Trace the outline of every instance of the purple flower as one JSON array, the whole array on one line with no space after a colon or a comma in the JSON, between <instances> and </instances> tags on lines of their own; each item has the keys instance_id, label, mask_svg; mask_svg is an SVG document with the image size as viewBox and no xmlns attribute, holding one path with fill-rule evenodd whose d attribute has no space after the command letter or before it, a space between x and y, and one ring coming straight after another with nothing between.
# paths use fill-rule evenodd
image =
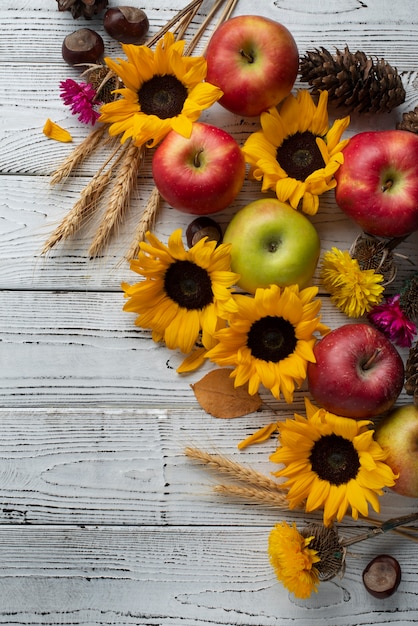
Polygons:
<instances>
[{"instance_id":1,"label":"purple flower","mask_svg":"<svg viewBox=\"0 0 418 626\"><path fill-rule=\"evenodd\" d=\"M78 120L85 124L90 124L94 125L100 114L96 111L94 107L97 103L95 100L96 96L96 92L93 86L88 83L78 83L72 79L68 79L59 83L61 91L60 96L63 100L65 105L69 106L73 115L78 115Z\"/></svg>"},{"instance_id":2,"label":"purple flower","mask_svg":"<svg viewBox=\"0 0 418 626\"><path fill-rule=\"evenodd\" d=\"M374 306L367 316L370 322L395 344L402 347L411 347L415 335L417 331L416 325L410 320L406 316L399 305L400 295L399 294L387 298L384 303Z\"/></svg>"}]
</instances>

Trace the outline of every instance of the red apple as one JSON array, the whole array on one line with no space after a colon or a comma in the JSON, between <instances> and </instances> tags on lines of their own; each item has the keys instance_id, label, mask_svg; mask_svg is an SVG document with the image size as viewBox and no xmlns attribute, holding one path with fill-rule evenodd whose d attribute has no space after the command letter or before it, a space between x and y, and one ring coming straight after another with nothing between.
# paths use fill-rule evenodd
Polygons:
<instances>
[{"instance_id":1,"label":"red apple","mask_svg":"<svg viewBox=\"0 0 418 626\"><path fill-rule=\"evenodd\" d=\"M307 374L308 388L314 400L329 412L346 417L367 419L381 414L391 409L403 388L404 380L404 367L402 358L394 346L380 331L365 323L344 324L333 330L316 343L314 347L315 363L308 363Z\"/></svg>"},{"instance_id":2,"label":"red apple","mask_svg":"<svg viewBox=\"0 0 418 626\"><path fill-rule=\"evenodd\" d=\"M296 43L291 33L282 24L262 16L254 15L241 15L228 20L216 29L209 42L206 54L207 64L207 81L219 87L224 93L219 102L227 109L241 116L255 116L280 102L290 93L297 76L299 65L299 56Z\"/></svg>"},{"instance_id":3,"label":"red apple","mask_svg":"<svg viewBox=\"0 0 418 626\"><path fill-rule=\"evenodd\" d=\"M380 421L375 431L375 437L381 447L388 452L387 463L395 473L399 473L399 477L391 489L397 493L410 497L418 497L418 407L412 404L408 404L394 409Z\"/></svg>"},{"instance_id":4,"label":"red apple","mask_svg":"<svg viewBox=\"0 0 418 626\"><path fill-rule=\"evenodd\" d=\"M195 122L190 138L186 138L175 131L171 131L158 146L152 159L152 171L155 183L162 197L174 208L187 213L203 215L219 212L227 207L234 199L241 189L245 178L245 161L239 145L231 135L222 129L210 124Z\"/></svg>"},{"instance_id":5,"label":"red apple","mask_svg":"<svg viewBox=\"0 0 418 626\"><path fill-rule=\"evenodd\" d=\"M275 198L262 198L252 202L241 209L233 216L225 231L223 241L231 244L231 270L240 274L239 287L253 294L258 287L267 287L271 284L282 286L297 284L302 288L308 285L316 269L320 251L320 240L316 229L305 215Z\"/></svg>"},{"instance_id":6,"label":"red apple","mask_svg":"<svg viewBox=\"0 0 418 626\"><path fill-rule=\"evenodd\" d=\"M411 132L399 130L362 132L352 137L343 151L344 161L335 174L337 184L335 192L336 201L340 208L366 232L380 237L398 237L407 235L418 229L418 136Z\"/></svg>"}]
</instances>

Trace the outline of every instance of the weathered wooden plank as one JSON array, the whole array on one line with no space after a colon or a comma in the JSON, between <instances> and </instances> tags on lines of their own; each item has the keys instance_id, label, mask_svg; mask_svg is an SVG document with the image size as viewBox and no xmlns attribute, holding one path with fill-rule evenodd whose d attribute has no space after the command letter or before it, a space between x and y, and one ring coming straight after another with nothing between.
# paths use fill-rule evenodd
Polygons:
<instances>
[{"instance_id":1,"label":"weathered wooden plank","mask_svg":"<svg viewBox=\"0 0 418 626\"><path fill-rule=\"evenodd\" d=\"M219 527L193 529L183 527L165 528L127 527L69 528L48 526L35 528L0 527L0 555L2 566L0 573L0 623L30 626L69 623L79 626L117 625L194 626L271 626L292 624L296 626L325 623L335 626L348 626L354 624L392 624L400 626L418 620L418 597L416 593L417 561L410 558L411 546L406 540L393 544L390 538L372 540L355 546L354 557L348 556L346 575L321 584L318 593L307 600L296 600L276 580L266 553L268 530L256 527L239 529ZM389 553L394 551L402 567L402 582L396 594L387 600L377 600L368 595L361 582L361 572L369 560L382 549L382 544Z\"/></svg>"},{"instance_id":2,"label":"weathered wooden plank","mask_svg":"<svg viewBox=\"0 0 418 626\"><path fill-rule=\"evenodd\" d=\"M274 413L266 406L259 412L233 420L219 420L205 413L197 404L169 409L148 408L50 408L0 409L0 524L38 525L43 524L180 526L221 525L238 527L247 526L270 527L283 516L298 520L305 519L303 512L292 512L250 501L215 494L213 488L214 484L231 483L230 479L185 456L185 447L190 446L212 453L221 454L268 476L279 467L268 461L277 444L275 437L263 444L238 451L236 444L265 424L292 416L295 411L304 414L303 400L300 394L292 407L285 405ZM388 491L381 499L381 520L416 510L416 500L403 497ZM343 523L349 527L353 523L348 516Z\"/></svg>"},{"instance_id":3,"label":"weathered wooden plank","mask_svg":"<svg viewBox=\"0 0 418 626\"><path fill-rule=\"evenodd\" d=\"M119 291L122 280L133 283L141 278L130 270L125 257L131 244L136 225L153 187L152 181L145 178L139 180L138 188L123 223L98 259L90 260L88 251L104 207L99 207L96 215L86 222L73 237L59 244L46 255L41 255L42 249L49 236L78 199L80 192L89 178L71 179L62 189L51 189L47 177L27 176L3 176L0 230L0 258L1 262L0 289L41 289L108 290ZM334 246L344 249L349 248L361 230L343 214L335 204L334 191L321 196L319 213L311 218L320 236L322 252ZM393 294L415 270L417 259L418 233L414 233L398 247L396 262L398 269L398 280L389 287ZM175 228L182 228L183 234L194 217L172 209L163 203L155 224L154 231L164 242ZM259 188L254 182L247 181L237 199L228 209L213 216L224 230L235 212L249 202L261 196ZM314 278L314 283L320 285L317 272Z\"/></svg>"},{"instance_id":4,"label":"weathered wooden plank","mask_svg":"<svg viewBox=\"0 0 418 626\"><path fill-rule=\"evenodd\" d=\"M207 363L202 369L187 375L179 375L175 371L182 361L182 355L152 341L149 331L140 329L134 325L135 315L122 311L124 301L122 293L23 291L2 291L0 295L0 335L2 339L0 358L0 405L5 406L60 406L110 404L116 405L150 404L167 405L189 402L191 397L190 383L199 379L211 365ZM331 328L350 321L324 298L323 319Z\"/></svg>"}]
</instances>

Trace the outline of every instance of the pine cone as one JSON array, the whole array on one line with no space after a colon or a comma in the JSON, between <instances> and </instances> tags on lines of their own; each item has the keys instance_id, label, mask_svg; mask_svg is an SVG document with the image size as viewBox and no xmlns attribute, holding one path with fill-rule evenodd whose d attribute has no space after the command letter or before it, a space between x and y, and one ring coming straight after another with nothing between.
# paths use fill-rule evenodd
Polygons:
<instances>
[{"instance_id":1,"label":"pine cone","mask_svg":"<svg viewBox=\"0 0 418 626\"><path fill-rule=\"evenodd\" d=\"M418 407L418 342L410 349L405 368L405 390L408 395L414 396L414 402Z\"/></svg>"},{"instance_id":2,"label":"pine cone","mask_svg":"<svg viewBox=\"0 0 418 626\"><path fill-rule=\"evenodd\" d=\"M396 128L400 130L404 130L409 131L414 133L418 133L418 106L411 111L405 112L402 116L402 120L396 124Z\"/></svg>"},{"instance_id":3,"label":"pine cone","mask_svg":"<svg viewBox=\"0 0 418 626\"><path fill-rule=\"evenodd\" d=\"M309 51L300 60L300 70L302 82L308 82L313 88L313 94L326 89L329 95L329 100L334 102L336 106L346 106L348 111L363 112L388 112L405 101L405 90L397 70L382 59L373 60L360 51L352 54L346 46L343 52L337 49L334 57L323 47L319 50Z\"/></svg>"},{"instance_id":4,"label":"pine cone","mask_svg":"<svg viewBox=\"0 0 418 626\"><path fill-rule=\"evenodd\" d=\"M95 15L101 13L108 5L108 0L57 0L59 11L70 11L74 19L78 19L81 15L87 19L91 19Z\"/></svg>"}]
</instances>

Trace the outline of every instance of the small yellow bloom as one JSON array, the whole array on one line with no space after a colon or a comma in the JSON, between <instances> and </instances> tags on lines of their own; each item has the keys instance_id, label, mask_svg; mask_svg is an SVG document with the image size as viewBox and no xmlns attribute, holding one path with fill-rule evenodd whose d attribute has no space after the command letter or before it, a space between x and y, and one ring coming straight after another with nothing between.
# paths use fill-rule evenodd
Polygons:
<instances>
[{"instance_id":1,"label":"small yellow bloom","mask_svg":"<svg viewBox=\"0 0 418 626\"><path fill-rule=\"evenodd\" d=\"M158 43L154 52L146 45L141 46L126 44L122 44L122 48L128 60L105 58L106 65L120 77L124 87L114 91L122 96L114 101L103 105L100 110L101 115L99 121L110 124L109 133L113 136L122 134L121 142L124 142L131 137L137 146L145 144L151 147L160 142L169 131L174 130L186 137L190 137L193 122L197 120L204 109L208 108L221 97L223 92L217 87L205 81L207 66L206 61L203 57L183 56L185 41L175 41L174 34L168 31Z\"/></svg>"},{"instance_id":2,"label":"small yellow bloom","mask_svg":"<svg viewBox=\"0 0 418 626\"><path fill-rule=\"evenodd\" d=\"M72 138L71 134L66 130L57 124L53 122L48 118L43 128L43 132L47 137L57 141L64 142L71 142Z\"/></svg>"},{"instance_id":3,"label":"small yellow bloom","mask_svg":"<svg viewBox=\"0 0 418 626\"><path fill-rule=\"evenodd\" d=\"M374 431L369 428L370 421L341 417L316 407L305 397L306 418L297 414L291 419L279 423L279 448L271 455L270 460L275 463L284 464L284 468L274 473L278 477L286 477L287 481L283 485L288 491L289 508L292 509L304 503L307 513L323 507L323 525L328 526L336 519L340 522L350 506L353 519L357 519L359 514L367 517L369 504L379 513L379 503L378 496L383 494L383 488L393 486L397 477L385 462L387 454L374 439Z\"/></svg>"},{"instance_id":4,"label":"small yellow bloom","mask_svg":"<svg viewBox=\"0 0 418 626\"><path fill-rule=\"evenodd\" d=\"M314 565L320 561L317 551L309 547L312 537L305 537L297 531L295 522L291 526L285 522L281 522L274 527L270 533L269 538L268 551L271 563L275 571L277 577L289 591L293 592L296 597L304 599L308 598L313 591L317 592L320 580L318 571Z\"/></svg>"},{"instance_id":5,"label":"small yellow bloom","mask_svg":"<svg viewBox=\"0 0 418 626\"><path fill-rule=\"evenodd\" d=\"M351 257L348 251L342 251L334 247L324 254L320 274L322 282L326 290L330 293L332 302L349 317L357 318L368 312L383 299L384 288L382 284L384 280L383 275L376 273L373 269L362 270L359 265L358 260Z\"/></svg>"},{"instance_id":6,"label":"small yellow bloom","mask_svg":"<svg viewBox=\"0 0 418 626\"><path fill-rule=\"evenodd\" d=\"M295 96L291 94L284 100L279 109L273 108L261 114L260 120L262 129L250 135L243 147L244 156L251 167L250 175L257 180L262 181L262 192L270 189L274 190L278 199L289 203L296 210L301 202L302 211L313 216L317 211L319 206L318 196L336 186L334 175L343 161L342 151L349 140L340 140L351 119L347 117L335 121L330 129L327 108L328 92L322 90L316 107L308 90L299 90Z\"/></svg>"}]
</instances>

